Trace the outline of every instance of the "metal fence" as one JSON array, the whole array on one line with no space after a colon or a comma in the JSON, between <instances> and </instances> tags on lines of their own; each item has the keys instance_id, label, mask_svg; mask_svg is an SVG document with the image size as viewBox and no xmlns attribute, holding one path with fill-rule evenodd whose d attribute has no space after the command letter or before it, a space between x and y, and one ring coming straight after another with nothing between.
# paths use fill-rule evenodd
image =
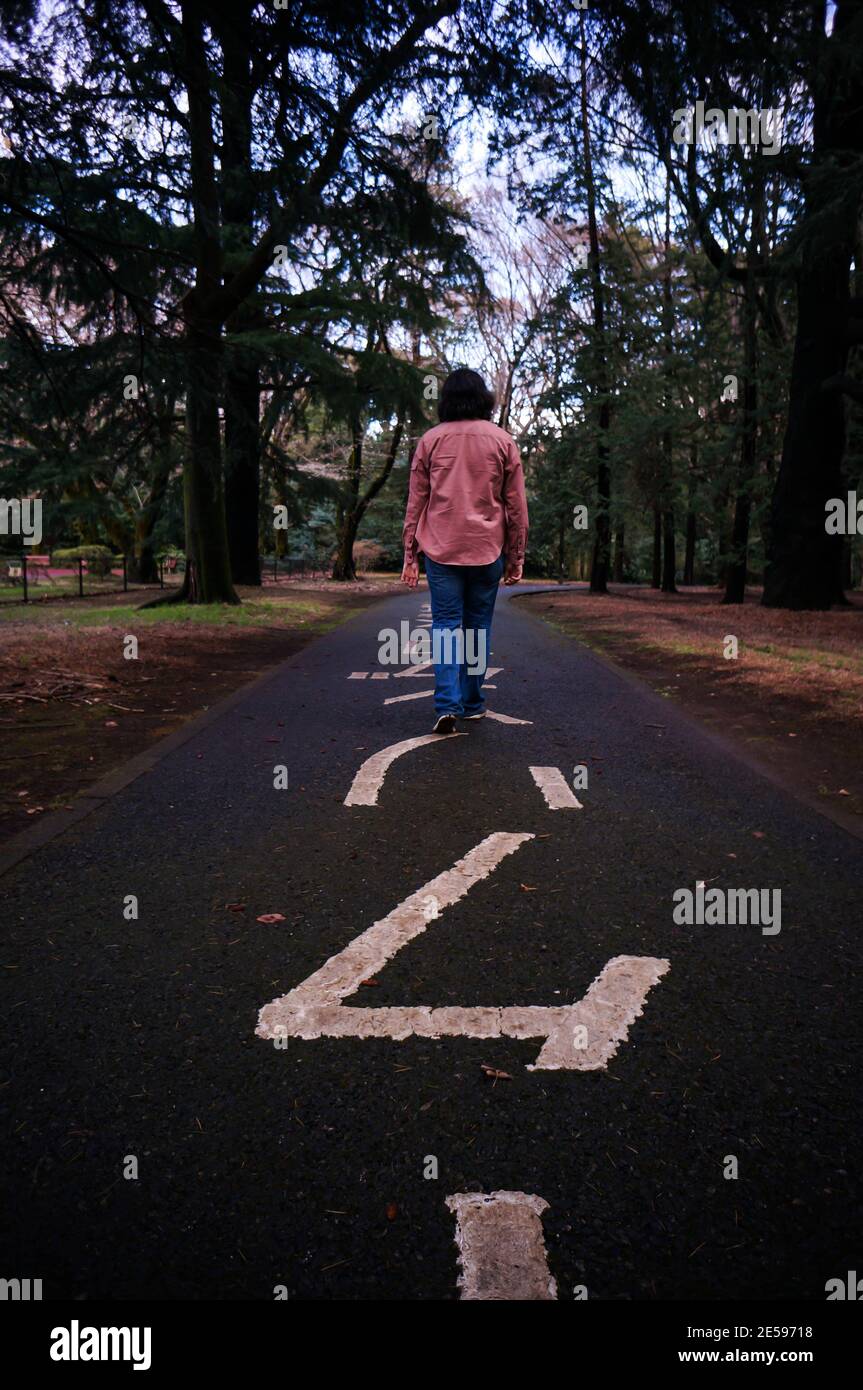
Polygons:
<instances>
[{"instance_id":1,"label":"metal fence","mask_svg":"<svg viewBox=\"0 0 863 1390\"><path fill-rule=\"evenodd\" d=\"M63 599L90 598L135 590L155 588L155 584L141 584L129 578L132 562L131 555L115 555L109 572L100 574L101 566L78 557L75 561L54 563L50 555L33 555L25 552L16 554L0 553L0 603L29 603ZM265 583L278 583L296 579L320 579L330 577L332 566L332 559L307 554L297 557L261 556L261 575ZM185 558L182 554L163 557L158 564L158 588L166 588L182 582L185 570Z\"/></svg>"},{"instance_id":2,"label":"metal fence","mask_svg":"<svg viewBox=\"0 0 863 1390\"><path fill-rule=\"evenodd\" d=\"M13 603L41 602L53 599L87 598L129 591L130 586L136 589L155 587L130 582L131 557L126 555L115 556L108 572L102 572L102 567L79 557L73 561L54 563L50 555L31 555L25 552L17 554L0 554L0 602ZM162 588L181 580L185 565L183 557L169 557L160 561L158 586Z\"/></svg>"},{"instance_id":3,"label":"metal fence","mask_svg":"<svg viewBox=\"0 0 863 1390\"><path fill-rule=\"evenodd\" d=\"M261 557L261 573L263 582L278 582L283 579L300 578L317 579L327 577L331 572L332 564L324 561L322 557L315 557L308 554L293 558L275 555Z\"/></svg>"}]
</instances>

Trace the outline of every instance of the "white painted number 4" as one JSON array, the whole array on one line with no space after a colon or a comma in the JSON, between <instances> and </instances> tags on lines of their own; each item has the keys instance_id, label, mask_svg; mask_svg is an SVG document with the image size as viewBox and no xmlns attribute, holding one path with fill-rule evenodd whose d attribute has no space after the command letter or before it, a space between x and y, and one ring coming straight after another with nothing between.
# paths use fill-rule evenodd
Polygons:
<instances>
[{"instance_id":1,"label":"white painted number 4","mask_svg":"<svg viewBox=\"0 0 863 1390\"><path fill-rule=\"evenodd\" d=\"M666 959L619 955L608 962L581 1000L569 1005L546 1007L410 1007L348 1008L342 1003L410 941L422 934L444 909L464 897L474 885L488 877L505 857L533 838L533 834L498 832L487 837L452 867L428 882L287 994L261 1008L256 1033L263 1039L337 1037L387 1037L398 1040L414 1035L432 1038L447 1036L541 1038L545 1040L532 1070L597 1070L606 1067L642 1010L647 994L670 967Z\"/></svg>"}]
</instances>

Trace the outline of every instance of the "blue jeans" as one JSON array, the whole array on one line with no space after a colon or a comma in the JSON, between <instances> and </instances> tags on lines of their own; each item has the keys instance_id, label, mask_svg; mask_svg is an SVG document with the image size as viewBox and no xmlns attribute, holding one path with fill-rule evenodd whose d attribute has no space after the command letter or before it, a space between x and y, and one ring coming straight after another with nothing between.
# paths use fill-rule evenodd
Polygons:
<instances>
[{"instance_id":1,"label":"blue jeans","mask_svg":"<svg viewBox=\"0 0 863 1390\"><path fill-rule=\"evenodd\" d=\"M484 566L464 566L439 563L425 556L425 570L429 587L433 621L432 628L433 654L436 680L434 701L436 713L464 716L482 713L485 705L482 689L490 646L491 622L499 584L504 572L504 560L502 554L496 561ZM461 639L452 635L461 632Z\"/></svg>"}]
</instances>

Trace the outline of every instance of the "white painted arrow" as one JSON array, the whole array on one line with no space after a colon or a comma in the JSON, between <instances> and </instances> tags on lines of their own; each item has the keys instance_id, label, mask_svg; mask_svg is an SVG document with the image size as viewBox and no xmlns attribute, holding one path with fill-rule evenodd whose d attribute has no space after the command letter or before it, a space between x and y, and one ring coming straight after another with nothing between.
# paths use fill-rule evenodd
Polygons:
<instances>
[{"instance_id":1,"label":"white painted arrow","mask_svg":"<svg viewBox=\"0 0 863 1390\"><path fill-rule=\"evenodd\" d=\"M353 780L344 802L348 806L365 805L376 805L388 768L396 759L417 748L430 744L441 744L454 737L463 737L467 734L457 732L444 736L435 733L413 737L391 745L374 754L362 763Z\"/></svg>"},{"instance_id":2,"label":"white painted arrow","mask_svg":"<svg viewBox=\"0 0 863 1390\"><path fill-rule=\"evenodd\" d=\"M388 1037L397 1041L413 1035L434 1038L446 1036L540 1038L545 1040L535 1064L527 1070L548 1069L595 1070L605 1068L641 1012L647 993L669 968L668 960L646 957L618 956L608 962L581 1001L568 1005L545 1007L419 1007L345 1008L340 1001L356 992L364 980L376 974L406 944L424 932L432 920L493 872L499 862L535 836L530 833L496 833L487 837L452 867L434 878L354 940L296 988L261 1008L256 1032L261 1038Z\"/></svg>"}]
</instances>

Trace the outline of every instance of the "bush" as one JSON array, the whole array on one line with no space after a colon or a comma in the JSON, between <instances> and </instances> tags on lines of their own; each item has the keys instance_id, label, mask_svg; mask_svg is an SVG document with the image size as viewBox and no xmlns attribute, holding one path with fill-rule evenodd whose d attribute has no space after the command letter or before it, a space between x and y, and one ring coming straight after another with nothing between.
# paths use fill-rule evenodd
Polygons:
<instances>
[{"instance_id":1,"label":"bush","mask_svg":"<svg viewBox=\"0 0 863 1390\"><path fill-rule=\"evenodd\" d=\"M353 553L357 571L366 572L377 569L384 554L384 547L374 540L359 540L354 543Z\"/></svg>"},{"instance_id":2,"label":"bush","mask_svg":"<svg viewBox=\"0 0 863 1390\"><path fill-rule=\"evenodd\" d=\"M113 552L107 547L99 545L86 545L73 548L52 551L52 562L60 566L76 566L79 559L86 563L88 573L95 577L104 577L110 574L114 560Z\"/></svg>"}]
</instances>

